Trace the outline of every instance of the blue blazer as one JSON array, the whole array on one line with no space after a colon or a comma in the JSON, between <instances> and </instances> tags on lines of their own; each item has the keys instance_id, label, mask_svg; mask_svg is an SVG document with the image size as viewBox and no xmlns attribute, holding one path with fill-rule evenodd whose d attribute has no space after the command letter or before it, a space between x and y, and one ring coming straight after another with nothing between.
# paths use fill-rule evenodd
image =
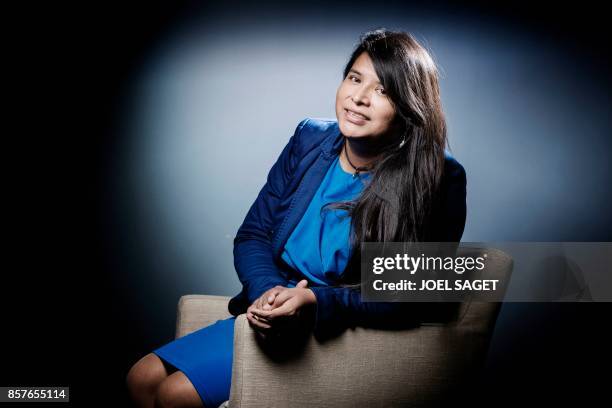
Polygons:
<instances>
[{"instance_id":1,"label":"blue blazer","mask_svg":"<svg viewBox=\"0 0 612 408\"><path fill-rule=\"evenodd\" d=\"M243 287L242 291L230 300L228 308L230 313L235 316L246 312L247 308L266 291L277 285L287 286L290 279L298 281L304 278L298 272L288 267L281 259L282 250L291 233L300 221L329 167L342 148L343 137L335 120L307 118L300 122L292 136L268 174L267 180L248 212L234 239L234 265ZM323 286L311 286L312 282L309 286L315 294L317 301L314 312L313 335L321 339L348 327L360 326L381 328L414 323L418 318L417 304L405 302L362 302L358 291L354 289ZM441 185L441 198L434 210L434 222L431 242L459 242L463 233L466 215L466 175L463 167L447 153Z\"/></svg>"}]
</instances>

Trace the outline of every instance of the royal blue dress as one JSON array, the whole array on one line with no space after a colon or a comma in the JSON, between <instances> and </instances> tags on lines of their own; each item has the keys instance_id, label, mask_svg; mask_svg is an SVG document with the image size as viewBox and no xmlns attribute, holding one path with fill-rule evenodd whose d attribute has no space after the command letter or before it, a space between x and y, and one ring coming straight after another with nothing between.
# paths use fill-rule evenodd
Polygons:
<instances>
[{"instance_id":1,"label":"royal blue dress","mask_svg":"<svg viewBox=\"0 0 612 408\"><path fill-rule=\"evenodd\" d=\"M349 239L351 231L350 220L346 211L335 209L323 209L326 203L351 200L358 196L370 178L369 173L363 173L356 177L344 171L337 156L325 176L301 220L290 236L283 250L282 259L290 266L301 273L309 282L318 285L328 285L338 281L350 258L351 252ZM153 351L160 358L184 373L194 385L206 408L216 408L229 398L230 391L235 317L222 320L177 339ZM298 281L290 281L288 287L295 287Z\"/></svg>"}]
</instances>

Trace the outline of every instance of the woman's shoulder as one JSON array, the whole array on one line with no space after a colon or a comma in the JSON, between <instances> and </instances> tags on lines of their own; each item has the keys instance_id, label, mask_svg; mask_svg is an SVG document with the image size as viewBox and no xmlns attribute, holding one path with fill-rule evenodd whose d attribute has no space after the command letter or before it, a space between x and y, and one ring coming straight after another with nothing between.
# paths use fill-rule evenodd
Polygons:
<instances>
[{"instance_id":1,"label":"woman's shoulder","mask_svg":"<svg viewBox=\"0 0 612 408\"><path fill-rule=\"evenodd\" d=\"M336 141L339 137L340 133L337 120L333 119L312 117L307 117L301 121L296 128L294 135L294 141L295 147L302 156L315 149L322 149L328 152L333 148Z\"/></svg>"},{"instance_id":2,"label":"woman's shoulder","mask_svg":"<svg viewBox=\"0 0 612 408\"><path fill-rule=\"evenodd\" d=\"M457 183L466 184L466 173L464 168L462 164L447 150L445 150L445 158L443 178L443 182L450 183Z\"/></svg>"}]
</instances>

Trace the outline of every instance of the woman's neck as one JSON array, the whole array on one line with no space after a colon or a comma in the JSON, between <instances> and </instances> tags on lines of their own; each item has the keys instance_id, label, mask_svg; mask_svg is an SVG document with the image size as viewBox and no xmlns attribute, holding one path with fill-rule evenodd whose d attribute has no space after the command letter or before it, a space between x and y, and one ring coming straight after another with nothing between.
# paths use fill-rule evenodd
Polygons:
<instances>
[{"instance_id":1,"label":"woman's neck","mask_svg":"<svg viewBox=\"0 0 612 408\"><path fill-rule=\"evenodd\" d=\"M381 147L378 142L368 138L351 138L345 137L345 143L343 151L346 159L352 166L362 168L371 168L376 162L380 156Z\"/></svg>"}]
</instances>

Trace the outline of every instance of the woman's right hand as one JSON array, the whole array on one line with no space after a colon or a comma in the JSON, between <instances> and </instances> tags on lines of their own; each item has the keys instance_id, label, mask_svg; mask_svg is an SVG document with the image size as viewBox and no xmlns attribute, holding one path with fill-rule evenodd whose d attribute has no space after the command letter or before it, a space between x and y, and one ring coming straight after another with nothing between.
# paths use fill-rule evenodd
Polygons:
<instances>
[{"instance_id":1,"label":"woman's right hand","mask_svg":"<svg viewBox=\"0 0 612 408\"><path fill-rule=\"evenodd\" d=\"M261 337L265 338L265 332L271 328L271 325L264 319L259 318L252 313L252 309L261 309L262 311L265 304L269 306L264 310L269 310L271 303L272 305L277 295L288 288L278 285L263 293L259 298L255 300L251 306L247 309L246 316L251 326Z\"/></svg>"},{"instance_id":2,"label":"woman's right hand","mask_svg":"<svg viewBox=\"0 0 612 408\"><path fill-rule=\"evenodd\" d=\"M257 309L266 310L271 310L277 296L283 291L289 288L278 285L273 288L265 292L253 303ZM308 284L308 280L304 279L297 283L296 288L306 288ZM277 307L281 305L280 303Z\"/></svg>"},{"instance_id":3,"label":"woman's right hand","mask_svg":"<svg viewBox=\"0 0 612 408\"><path fill-rule=\"evenodd\" d=\"M271 310L277 296L285 290L289 289L289 288L278 285L265 292L257 299L253 303L247 310L246 315L251 327L256 330L257 334L264 338L266 337L266 332L272 327L269 321L257 316L252 313L253 309L265 310L267 311ZM297 283L296 288L303 288L307 287L308 281L304 279ZM280 303L277 307L282 305Z\"/></svg>"}]
</instances>

